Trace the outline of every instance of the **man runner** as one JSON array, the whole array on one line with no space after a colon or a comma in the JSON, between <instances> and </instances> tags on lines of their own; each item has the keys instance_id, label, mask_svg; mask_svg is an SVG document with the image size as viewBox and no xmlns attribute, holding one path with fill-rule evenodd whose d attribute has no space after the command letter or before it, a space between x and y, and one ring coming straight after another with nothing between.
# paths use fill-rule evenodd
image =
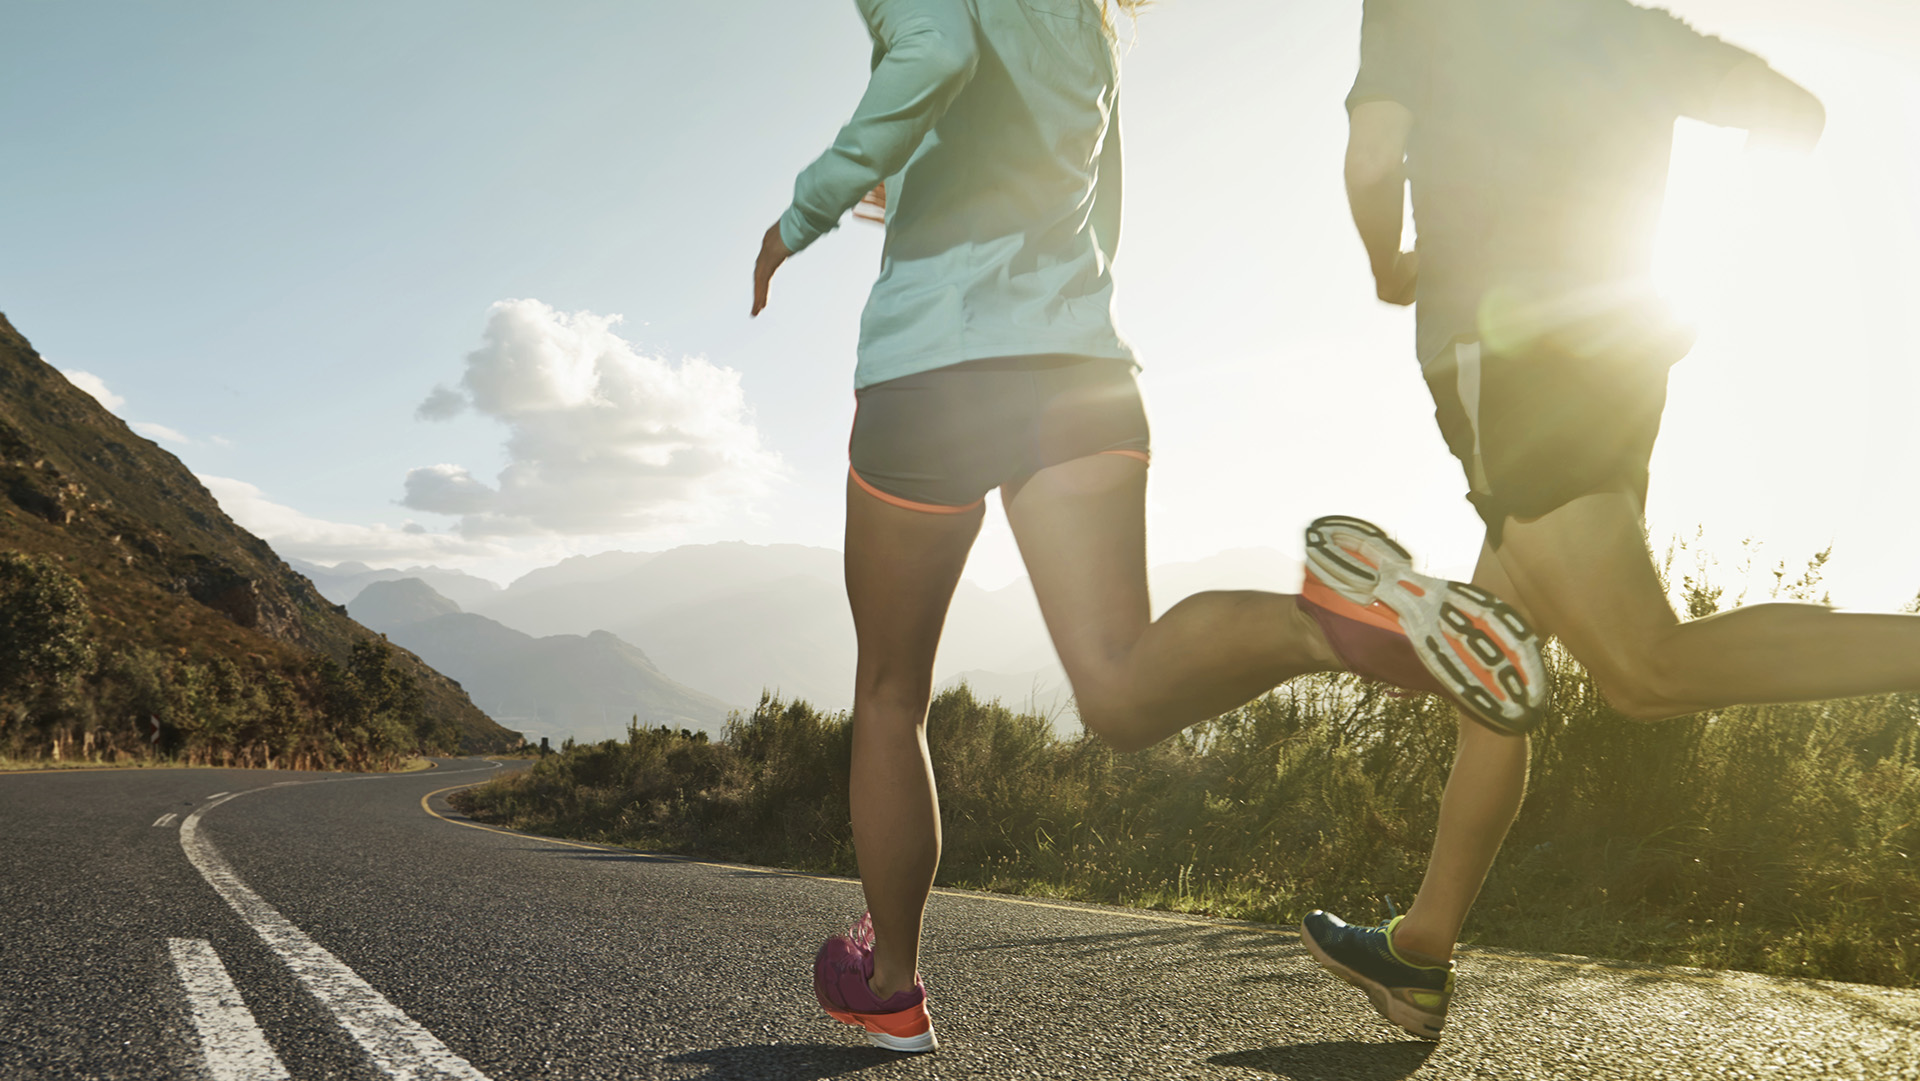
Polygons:
<instances>
[{"instance_id":1,"label":"man runner","mask_svg":"<svg viewBox=\"0 0 1920 1081\"><path fill-rule=\"evenodd\" d=\"M1465 469L1470 499L1488 529L1473 583L1507 599L1540 633L1557 635L1624 715L1650 721L1738 703L1791 702L1920 689L1920 617L1838 613L1813 605L1764 604L1682 624L1668 601L1642 530L1649 461L1664 405L1668 370L1693 344L1653 297L1647 281L1676 117L1686 115L1789 147L1812 148L1825 125L1819 101L1748 52L1696 32L1669 14L1614 0L1366 0L1345 170L1349 201L1382 301L1417 305L1417 349L1447 443ZM1322 911L1307 916L1302 935L1318 962L1366 992L1381 1014L1416 1036L1438 1037L1452 992L1452 950L1467 912L1522 801L1529 753L1526 738L1463 722L1427 872L1411 909L1377 928L1355 928ZM1404 193L1410 182L1418 244L1400 251Z\"/></svg>"}]
</instances>

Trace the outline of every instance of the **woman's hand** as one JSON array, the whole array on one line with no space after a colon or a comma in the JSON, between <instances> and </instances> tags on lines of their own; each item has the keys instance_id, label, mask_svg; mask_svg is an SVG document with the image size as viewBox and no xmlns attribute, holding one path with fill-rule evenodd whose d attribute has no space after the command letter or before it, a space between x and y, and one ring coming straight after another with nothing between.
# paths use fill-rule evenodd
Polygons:
<instances>
[{"instance_id":1,"label":"woman's hand","mask_svg":"<svg viewBox=\"0 0 1920 1081\"><path fill-rule=\"evenodd\" d=\"M777 222L765 232L761 249L756 261L754 273L754 296L751 315L756 316L766 307L770 281L775 271L792 254L781 237L780 226Z\"/></svg>"}]
</instances>

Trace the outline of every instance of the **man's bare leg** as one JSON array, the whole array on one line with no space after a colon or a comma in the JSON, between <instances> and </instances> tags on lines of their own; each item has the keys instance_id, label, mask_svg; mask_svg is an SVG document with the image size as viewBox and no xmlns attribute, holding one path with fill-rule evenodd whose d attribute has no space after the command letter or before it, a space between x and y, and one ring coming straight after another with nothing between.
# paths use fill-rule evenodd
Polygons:
<instances>
[{"instance_id":1,"label":"man's bare leg","mask_svg":"<svg viewBox=\"0 0 1920 1081\"><path fill-rule=\"evenodd\" d=\"M1461 716L1455 760L1442 796L1432 851L1418 894L1393 933L1393 944L1413 961L1447 962L1469 912L1521 806L1526 788L1530 746L1527 737L1503 735ZM1514 588L1492 550L1484 547L1472 581L1518 607ZM1521 607L1521 614L1532 624L1532 616Z\"/></svg>"},{"instance_id":2,"label":"man's bare leg","mask_svg":"<svg viewBox=\"0 0 1920 1081\"><path fill-rule=\"evenodd\" d=\"M849 479L844 573L858 641L849 804L858 864L875 934L872 991L881 1000L914 984L923 914L937 867L941 841L937 800L925 736L934 660L948 607L983 517L983 507L952 515L924 513L893 506L863 491Z\"/></svg>"},{"instance_id":3,"label":"man's bare leg","mask_svg":"<svg viewBox=\"0 0 1920 1081\"><path fill-rule=\"evenodd\" d=\"M1072 682L1083 724L1122 750L1138 749L1247 702L1293 676L1341 667L1312 618L1300 611L1293 596L1251 591L1201 593L1185 599L1156 621L1151 621L1146 578L1144 528L1146 465L1123 455L1091 455L1044 469L1023 483L1003 490L1004 503L1056 650Z\"/></svg>"},{"instance_id":4,"label":"man's bare leg","mask_svg":"<svg viewBox=\"0 0 1920 1081\"><path fill-rule=\"evenodd\" d=\"M1484 552L1474 580L1515 604L1540 632L1557 635L1596 678L1615 706L1631 716L1654 719L1730 704L1811 700L1920 689L1920 617L1840 613L1818 605L1759 604L1691 622L1680 622L1660 585L1644 536L1639 501L1625 490L1587 496L1532 522L1509 521L1497 556ZM1504 737L1464 720L1455 765L1443 795L1434 848L1418 897L1394 932L1395 946L1439 960L1450 958L1454 942L1524 796L1528 741Z\"/></svg>"},{"instance_id":5,"label":"man's bare leg","mask_svg":"<svg viewBox=\"0 0 1920 1081\"><path fill-rule=\"evenodd\" d=\"M1920 689L1920 616L1843 613L1818 605L1774 603L1755 605L1684 623L1678 619L1659 581L1645 538L1639 501L1624 489L1582 497L1532 522L1508 521L1497 555L1517 594L1514 598L1544 632L1557 636L1594 677L1615 708L1637 719L1652 720L1728 705L1821 700Z\"/></svg>"}]
</instances>

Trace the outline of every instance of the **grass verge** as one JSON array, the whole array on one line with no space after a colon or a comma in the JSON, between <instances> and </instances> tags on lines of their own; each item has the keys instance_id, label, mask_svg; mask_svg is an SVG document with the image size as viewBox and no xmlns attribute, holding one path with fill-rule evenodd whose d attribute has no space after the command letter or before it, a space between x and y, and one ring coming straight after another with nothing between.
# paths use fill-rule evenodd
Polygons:
<instances>
[{"instance_id":1,"label":"grass verge","mask_svg":"<svg viewBox=\"0 0 1920 1081\"><path fill-rule=\"evenodd\" d=\"M1920 696L1903 695L1815 705L1732 709L1652 726L1625 720L1604 705L1584 672L1556 655L1557 713L1532 741L1532 792L1468 924L1467 943L1908 987L1920 985L1920 877L1911 854L1920 849ZM1095 740L1058 738L1045 720L977 701L962 687L935 698L927 727L946 835L939 884L1290 924L1318 906L1364 922L1384 917L1386 894L1407 905L1419 885L1457 721L1439 702L1379 696L1344 678L1304 679L1139 754L1117 755ZM522 772L450 797L473 818L554 836L811 871L855 874L847 807L850 722L799 703L767 699L716 742L696 733L633 729L626 740L570 747Z\"/></svg>"}]
</instances>

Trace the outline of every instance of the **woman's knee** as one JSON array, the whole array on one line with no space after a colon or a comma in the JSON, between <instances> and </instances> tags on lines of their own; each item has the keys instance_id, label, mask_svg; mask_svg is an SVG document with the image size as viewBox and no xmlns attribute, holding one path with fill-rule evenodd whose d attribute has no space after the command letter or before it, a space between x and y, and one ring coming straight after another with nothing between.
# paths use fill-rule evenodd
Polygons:
<instances>
[{"instance_id":1,"label":"woman's knee","mask_svg":"<svg viewBox=\"0 0 1920 1081\"><path fill-rule=\"evenodd\" d=\"M857 675L854 699L854 714L857 719L893 720L924 724L932 693L931 673L863 670Z\"/></svg>"}]
</instances>

